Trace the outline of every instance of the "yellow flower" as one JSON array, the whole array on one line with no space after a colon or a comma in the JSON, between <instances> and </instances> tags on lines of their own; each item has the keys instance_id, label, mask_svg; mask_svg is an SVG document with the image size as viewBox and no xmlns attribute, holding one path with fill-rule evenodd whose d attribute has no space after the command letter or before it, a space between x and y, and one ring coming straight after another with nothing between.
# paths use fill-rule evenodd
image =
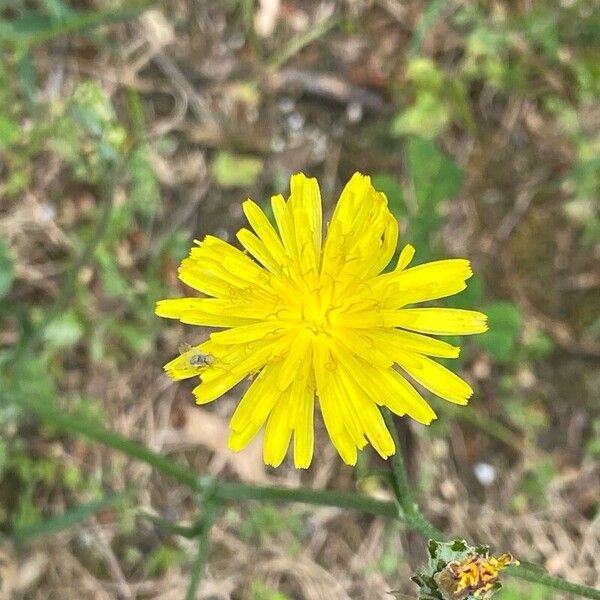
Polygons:
<instances>
[{"instance_id":1,"label":"yellow flower","mask_svg":"<svg viewBox=\"0 0 600 600\"><path fill-rule=\"evenodd\" d=\"M383 274L397 247L398 223L387 207L386 195L374 189L369 177L356 173L344 187L322 243L322 208L317 180L298 173L291 177L291 194L287 202L281 194L271 198L277 231L256 203L246 199L242 208L253 230L241 229L236 235L245 252L215 237L205 236L182 262L178 275L184 283L208 296L162 300L157 303L156 314L188 324L224 328L165 365L165 370L175 381L199 375L201 383L193 390L198 404L210 403L248 376L254 377L231 419L230 449L241 451L265 424L264 461L277 467L284 458L293 435L295 466L303 469L311 464L314 442L313 412L316 393L327 432L344 462L354 466L358 453L369 441L384 459L395 453L395 445L377 406L386 406L397 415L407 415L427 425L437 416L418 391L394 368L395 364L422 386L450 402L466 404L473 391L467 383L429 357L456 358L460 349L429 335L475 334L486 331L486 315L473 311L444 308L406 308L413 304L445 297L463 291L472 272L467 259L442 260L407 268L415 252L411 245L404 246L394 270Z\"/></svg>"}]
</instances>

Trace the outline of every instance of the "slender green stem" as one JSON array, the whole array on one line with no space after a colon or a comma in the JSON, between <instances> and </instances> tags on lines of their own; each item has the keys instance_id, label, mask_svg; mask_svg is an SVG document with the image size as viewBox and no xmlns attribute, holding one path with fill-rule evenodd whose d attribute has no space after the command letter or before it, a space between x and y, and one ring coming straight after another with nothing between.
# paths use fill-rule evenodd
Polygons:
<instances>
[{"instance_id":1,"label":"slender green stem","mask_svg":"<svg viewBox=\"0 0 600 600\"><path fill-rule=\"evenodd\" d=\"M209 476L200 476L194 471L146 448L140 443L103 428L88 420L61 412L53 405L19 395L9 400L36 415L43 422L66 432L78 434L86 438L96 441L146 463L192 489L199 491L213 490L214 497L224 502L243 500L260 500L278 502L295 502L323 506L332 506L365 512L370 514L394 518L402 518L395 503L391 502L384 502L351 493L322 490L298 489L269 486L260 486L221 481ZM3 399L8 402L8 398Z\"/></svg>"},{"instance_id":2,"label":"slender green stem","mask_svg":"<svg viewBox=\"0 0 600 600\"><path fill-rule=\"evenodd\" d=\"M68 510L62 514L50 518L40 523L18 528L12 531L10 538L17 544L25 544L35 539L55 534L61 531L88 520L101 510L117 506L122 503L124 499L133 492L127 491L121 493L108 496L104 498L96 499Z\"/></svg>"},{"instance_id":3,"label":"slender green stem","mask_svg":"<svg viewBox=\"0 0 600 600\"><path fill-rule=\"evenodd\" d=\"M218 498L228 501L245 500L254 500L276 502L295 502L320 506L327 506L360 511L374 515L405 520L395 503L376 500L372 498L351 493L326 490L314 490L302 488L286 488L274 486L258 486L218 481L214 479L215 493Z\"/></svg>"},{"instance_id":4,"label":"slender green stem","mask_svg":"<svg viewBox=\"0 0 600 600\"><path fill-rule=\"evenodd\" d=\"M398 502L406 513L412 513L418 510L411 491L397 430L393 420L393 416L389 410L383 408L383 415L386 425L390 432L396 448L396 453L390 458L392 473L392 478L393 486Z\"/></svg>"},{"instance_id":5,"label":"slender green stem","mask_svg":"<svg viewBox=\"0 0 600 600\"><path fill-rule=\"evenodd\" d=\"M600 600L600 589L595 589L588 586L574 583L558 577L553 576L545 572L537 570L529 569L524 566L513 566L506 569L506 574L511 576L558 590L575 594L586 598L590 598L594 600Z\"/></svg>"},{"instance_id":6,"label":"slender green stem","mask_svg":"<svg viewBox=\"0 0 600 600\"><path fill-rule=\"evenodd\" d=\"M397 499L402 509L407 522L425 538L430 538L439 540L443 540L446 536L427 520L423 516L420 511L411 491L397 430L393 420L393 415L389 410L383 409L383 416L386 424L391 434L396 448L396 453L390 458L391 463L393 486Z\"/></svg>"},{"instance_id":7,"label":"slender green stem","mask_svg":"<svg viewBox=\"0 0 600 600\"><path fill-rule=\"evenodd\" d=\"M185 600L195 600L197 596L197 592L202 578L209 553L210 545L210 536L214 522L218 512L219 507L214 498L207 497L204 512L201 518L200 525L200 532L198 538L198 551L193 566L189 585Z\"/></svg>"}]
</instances>

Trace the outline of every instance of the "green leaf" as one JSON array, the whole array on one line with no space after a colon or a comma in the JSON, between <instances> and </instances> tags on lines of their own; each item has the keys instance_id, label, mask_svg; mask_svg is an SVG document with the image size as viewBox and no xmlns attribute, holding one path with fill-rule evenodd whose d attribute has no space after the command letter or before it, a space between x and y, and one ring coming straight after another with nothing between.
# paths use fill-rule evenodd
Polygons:
<instances>
[{"instance_id":1,"label":"green leaf","mask_svg":"<svg viewBox=\"0 0 600 600\"><path fill-rule=\"evenodd\" d=\"M154 214L160 200L160 192L158 180L155 173L150 160L148 146L144 144L140 144L131 151L127 167L131 177L131 191L130 198L136 210L141 214L149 218Z\"/></svg>"},{"instance_id":2,"label":"green leaf","mask_svg":"<svg viewBox=\"0 0 600 600\"><path fill-rule=\"evenodd\" d=\"M134 323L117 323L117 329L119 334L125 343L131 350L137 354L149 353L152 348L153 338L152 331L148 330L148 328Z\"/></svg>"},{"instance_id":3,"label":"green leaf","mask_svg":"<svg viewBox=\"0 0 600 600\"><path fill-rule=\"evenodd\" d=\"M267 586L260 580L254 580L251 585L250 594L251 600L291 600L290 597L282 593L273 590Z\"/></svg>"},{"instance_id":4,"label":"green leaf","mask_svg":"<svg viewBox=\"0 0 600 600\"><path fill-rule=\"evenodd\" d=\"M8 445L6 440L0 437L0 479L4 478L3 477L8 458Z\"/></svg>"},{"instance_id":5,"label":"green leaf","mask_svg":"<svg viewBox=\"0 0 600 600\"><path fill-rule=\"evenodd\" d=\"M5 115L0 114L0 148L6 147L11 145L19 139L20 129L19 125Z\"/></svg>"},{"instance_id":6,"label":"green leaf","mask_svg":"<svg viewBox=\"0 0 600 600\"><path fill-rule=\"evenodd\" d=\"M36 66L32 58L31 53L27 52L22 55L22 56L18 64L19 77L22 89L30 108L35 107L37 84L37 73Z\"/></svg>"},{"instance_id":7,"label":"green leaf","mask_svg":"<svg viewBox=\"0 0 600 600\"><path fill-rule=\"evenodd\" d=\"M53 22L58 23L64 22L71 18L74 18L77 14L75 11L60 0L44 0L44 4Z\"/></svg>"},{"instance_id":8,"label":"green leaf","mask_svg":"<svg viewBox=\"0 0 600 600\"><path fill-rule=\"evenodd\" d=\"M434 206L456 195L461 187L463 174L460 168L452 159L442 152L430 141L424 138L414 137L408 142L408 165L414 188L415 198L420 208L426 206Z\"/></svg>"},{"instance_id":9,"label":"green leaf","mask_svg":"<svg viewBox=\"0 0 600 600\"><path fill-rule=\"evenodd\" d=\"M406 215L407 211L403 190L400 183L396 177L389 173L384 172L375 174L372 178L373 186L378 190L382 192L387 196L389 209L398 218Z\"/></svg>"},{"instance_id":10,"label":"green leaf","mask_svg":"<svg viewBox=\"0 0 600 600\"><path fill-rule=\"evenodd\" d=\"M14 265L13 260L10 254L10 250L8 244L4 238L0 236L0 298L6 296L12 284L14 276Z\"/></svg>"},{"instance_id":11,"label":"green leaf","mask_svg":"<svg viewBox=\"0 0 600 600\"><path fill-rule=\"evenodd\" d=\"M220 186L225 188L250 186L255 183L263 168L263 163L260 159L253 157L246 157L239 155L234 155L225 151L221 151L217 155L212 165L212 169L213 175Z\"/></svg>"},{"instance_id":12,"label":"green leaf","mask_svg":"<svg viewBox=\"0 0 600 600\"><path fill-rule=\"evenodd\" d=\"M434 138L442 132L450 120L450 111L448 105L436 95L428 91L422 91L418 93L414 104L399 114L392 123L390 132L394 135L414 134L422 136L429 139Z\"/></svg>"},{"instance_id":13,"label":"green leaf","mask_svg":"<svg viewBox=\"0 0 600 600\"><path fill-rule=\"evenodd\" d=\"M513 303L504 301L500 301L489 304L482 309L484 313L488 315L488 321L489 331L482 335L477 337L477 341L481 347L488 351L496 360L503 363L508 362L514 354L522 324L522 316L518 307Z\"/></svg>"},{"instance_id":14,"label":"green leaf","mask_svg":"<svg viewBox=\"0 0 600 600\"><path fill-rule=\"evenodd\" d=\"M25 543L37 538L52 535L87 520L96 514L100 510L119 505L130 492L123 492L86 503L68 511L63 514L29 526L25 526L15 529L12 536L17 543Z\"/></svg>"},{"instance_id":15,"label":"green leaf","mask_svg":"<svg viewBox=\"0 0 600 600\"><path fill-rule=\"evenodd\" d=\"M48 324L44 330L44 339L50 348L66 348L73 347L81 338L84 332L83 326L80 320L75 313L71 311L63 314Z\"/></svg>"}]
</instances>

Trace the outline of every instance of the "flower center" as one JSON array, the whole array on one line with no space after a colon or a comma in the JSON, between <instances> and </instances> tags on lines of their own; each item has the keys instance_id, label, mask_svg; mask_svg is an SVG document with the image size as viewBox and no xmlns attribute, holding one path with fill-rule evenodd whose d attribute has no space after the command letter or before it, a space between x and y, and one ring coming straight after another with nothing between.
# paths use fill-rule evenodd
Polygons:
<instances>
[{"instance_id":1,"label":"flower center","mask_svg":"<svg viewBox=\"0 0 600 600\"><path fill-rule=\"evenodd\" d=\"M302 321L308 329L316 335L321 333L330 334L331 324L328 317L329 307L323 303L319 294L304 297L302 308Z\"/></svg>"}]
</instances>

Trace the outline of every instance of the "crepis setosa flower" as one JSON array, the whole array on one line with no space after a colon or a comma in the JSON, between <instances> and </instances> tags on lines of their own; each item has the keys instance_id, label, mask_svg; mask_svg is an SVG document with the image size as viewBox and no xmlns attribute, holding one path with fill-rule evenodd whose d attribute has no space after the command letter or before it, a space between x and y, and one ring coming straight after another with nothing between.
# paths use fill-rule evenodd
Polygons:
<instances>
[{"instance_id":1,"label":"crepis setosa flower","mask_svg":"<svg viewBox=\"0 0 600 600\"><path fill-rule=\"evenodd\" d=\"M256 203L247 199L242 206L252 230L244 228L236 233L243 251L210 234L197 243L179 267L179 279L204 296L160 300L155 314L190 324L220 329L164 366L173 380L200 376L200 384L193 389L198 405L212 402L249 376L253 379L231 418L229 448L239 452L265 426L263 453L265 462L276 467L283 461L293 437L294 466L308 468L313 458L315 398L331 441L346 464L355 465L358 451L370 443L384 459L396 452L394 443L378 407L385 406L397 415L407 415L422 424L429 424L437 415L406 376L447 401L465 405L472 394L471 386L433 358L458 358L460 348L432 336L477 334L486 331L486 316L480 312L452 308L416 307L412 305L458 294L472 275L469 261L462 259L441 260L409 267L415 251L411 245L404 246L393 269L384 272L397 250L398 221L389 210L386 195L374 188L369 177L357 172L344 187L322 240L322 205L318 181L301 174L291 176L289 199L277 194L271 200L275 227Z\"/></svg>"}]
</instances>

